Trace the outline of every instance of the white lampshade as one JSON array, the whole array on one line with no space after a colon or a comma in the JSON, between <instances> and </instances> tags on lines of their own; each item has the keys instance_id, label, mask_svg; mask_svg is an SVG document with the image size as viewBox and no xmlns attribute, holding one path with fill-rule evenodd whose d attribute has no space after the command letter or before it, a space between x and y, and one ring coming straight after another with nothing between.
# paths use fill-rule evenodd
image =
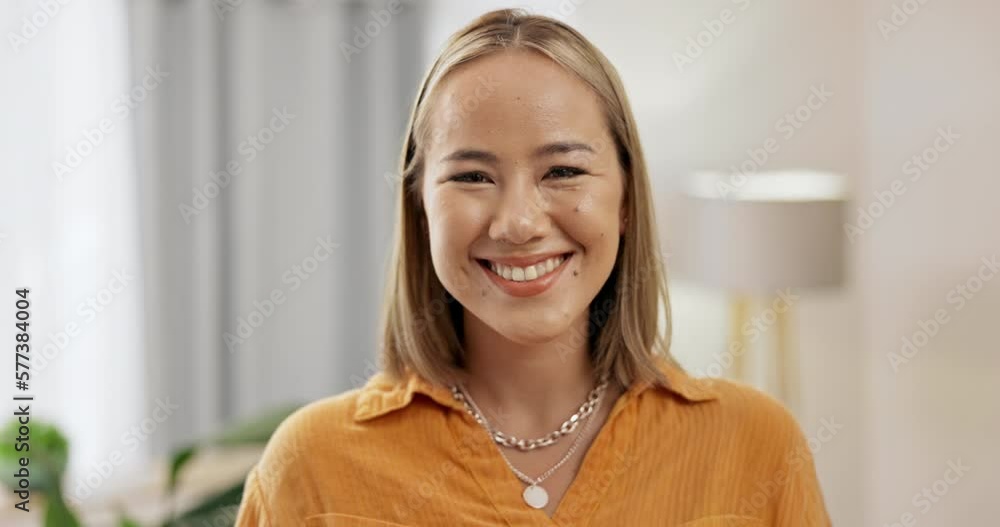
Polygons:
<instances>
[{"instance_id":1,"label":"white lampshade","mask_svg":"<svg viewBox=\"0 0 1000 527\"><path fill-rule=\"evenodd\" d=\"M700 172L691 175L679 193L670 197L662 227L669 256L669 269L672 276L731 291L773 294L776 289L788 287L802 288L832 286L841 283L844 269L844 235L843 230L846 189L845 179L840 175L811 171L786 171L743 176L716 172Z\"/></svg>"}]
</instances>

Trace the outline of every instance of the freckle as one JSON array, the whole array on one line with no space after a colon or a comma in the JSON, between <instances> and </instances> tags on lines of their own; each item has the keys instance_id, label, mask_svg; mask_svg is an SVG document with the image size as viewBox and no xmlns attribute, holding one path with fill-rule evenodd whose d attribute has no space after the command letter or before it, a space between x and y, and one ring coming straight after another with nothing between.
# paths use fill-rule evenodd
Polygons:
<instances>
[{"instance_id":1,"label":"freckle","mask_svg":"<svg viewBox=\"0 0 1000 527\"><path fill-rule=\"evenodd\" d=\"M576 270L573 271L573 276L578 276L578 271Z\"/></svg>"},{"instance_id":2,"label":"freckle","mask_svg":"<svg viewBox=\"0 0 1000 527\"><path fill-rule=\"evenodd\" d=\"M601 232L600 235L602 237L604 237L605 233L603 232Z\"/></svg>"},{"instance_id":3,"label":"freckle","mask_svg":"<svg viewBox=\"0 0 1000 527\"><path fill-rule=\"evenodd\" d=\"M484 288L482 291L482 295L484 298L487 294L487 292Z\"/></svg>"}]
</instances>

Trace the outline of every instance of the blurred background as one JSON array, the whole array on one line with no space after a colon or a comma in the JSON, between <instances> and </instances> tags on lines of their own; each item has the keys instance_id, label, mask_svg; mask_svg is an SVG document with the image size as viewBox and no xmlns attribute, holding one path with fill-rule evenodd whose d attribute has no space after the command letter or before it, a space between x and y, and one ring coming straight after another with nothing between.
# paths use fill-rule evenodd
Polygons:
<instances>
[{"instance_id":1,"label":"blurred background","mask_svg":"<svg viewBox=\"0 0 1000 527\"><path fill-rule=\"evenodd\" d=\"M571 0L506 3L489 1L231 0L11 0L0 6L0 98L4 120L0 145L0 305L4 394L31 395L32 442L42 442L41 425L55 425L68 442L61 492L84 525L116 525L123 515L150 526L241 479L260 447L204 448L184 469L174 494L167 497L172 452L225 435L234 425L362 385L376 368L376 323L399 178L396 165L405 123L421 76L449 34L488 9L514 6L565 20L594 42L619 70L631 100L650 168L671 276L674 353L693 374L741 379L788 402L810 442L828 508L836 526L997 525L993 504L1000 481L1000 344L1000 263L1000 176L995 155L1000 144L1000 4L983 0L889 0L834 2L811 0ZM17 311L30 312L31 384L24 392L15 387ZM752 178L770 173L808 183L804 198L748 196ZM16 511L17 494L0 497L0 525L42 525L42 497L32 494L32 513ZM690 191L696 174L721 174L709 197ZM838 191L822 192L813 182L814 173L838 177ZM30 309L17 304L19 288L29 288ZM14 445L17 427L6 429L3 445ZM231 516L218 516L212 525L233 524ZM5 421L19 408L11 398Z\"/></svg>"}]
</instances>

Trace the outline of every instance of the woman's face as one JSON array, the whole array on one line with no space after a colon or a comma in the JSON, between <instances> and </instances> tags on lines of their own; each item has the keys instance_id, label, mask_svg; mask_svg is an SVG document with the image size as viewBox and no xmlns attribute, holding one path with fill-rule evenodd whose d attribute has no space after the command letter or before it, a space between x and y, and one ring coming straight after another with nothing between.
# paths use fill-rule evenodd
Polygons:
<instances>
[{"instance_id":1,"label":"woman's face","mask_svg":"<svg viewBox=\"0 0 1000 527\"><path fill-rule=\"evenodd\" d=\"M527 344L550 341L580 321L613 268L624 224L623 207L624 179L597 96L583 82L547 58L529 51L506 51L479 58L454 71L439 85L431 110L422 187L433 265L441 284L467 309L466 323L480 321L511 341Z\"/></svg>"}]
</instances>

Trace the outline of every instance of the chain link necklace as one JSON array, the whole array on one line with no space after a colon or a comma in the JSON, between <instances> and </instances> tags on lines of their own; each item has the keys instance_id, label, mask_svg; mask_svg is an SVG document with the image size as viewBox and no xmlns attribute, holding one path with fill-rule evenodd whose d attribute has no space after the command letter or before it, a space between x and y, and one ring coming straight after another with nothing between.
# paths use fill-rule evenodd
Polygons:
<instances>
[{"instance_id":1,"label":"chain link necklace","mask_svg":"<svg viewBox=\"0 0 1000 527\"><path fill-rule=\"evenodd\" d=\"M606 376L589 394L587 398L577 411L564 421L558 429L542 437L533 439L525 439L507 435L487 423L484 415L480 413L470 412L476 421L488 429L494 442L501 446L509 448L517 448L522 451L528 451L554 444L562 437L573 432L581 422L588 418L594 411L599 397L608 384ZM464 403L467 409L469 408L464 391L453 385L451 388L454 398Z\"/></svg>"},{"instance_id":2,"label":"chain link necklace","mask_svg":"<svg viewBox=\"0 0 1000 527\"><path fill-rule=\"evenodd\" d=\"M497 449L508 466L519 479L528 485L523 492L522 496L526 504L536 509L544 508L548 503L549 499L548 493L540 484L571 458L586 435L594 419L588 419L583 428L574 440L566 454L558 462L539 477L533 479L514 467L501 448ZM452 386L453 396L464 404L467 412L493 436L495 444L502 445L496 438L495 431L485 418L474 401L468 393L456 386ZM608 384L605 377L588 397L588 403L593 400L587 415L597 412L600 407L604 390ZM573 422L579 423L579 418Z\"/></svg>"}]
</instances>

